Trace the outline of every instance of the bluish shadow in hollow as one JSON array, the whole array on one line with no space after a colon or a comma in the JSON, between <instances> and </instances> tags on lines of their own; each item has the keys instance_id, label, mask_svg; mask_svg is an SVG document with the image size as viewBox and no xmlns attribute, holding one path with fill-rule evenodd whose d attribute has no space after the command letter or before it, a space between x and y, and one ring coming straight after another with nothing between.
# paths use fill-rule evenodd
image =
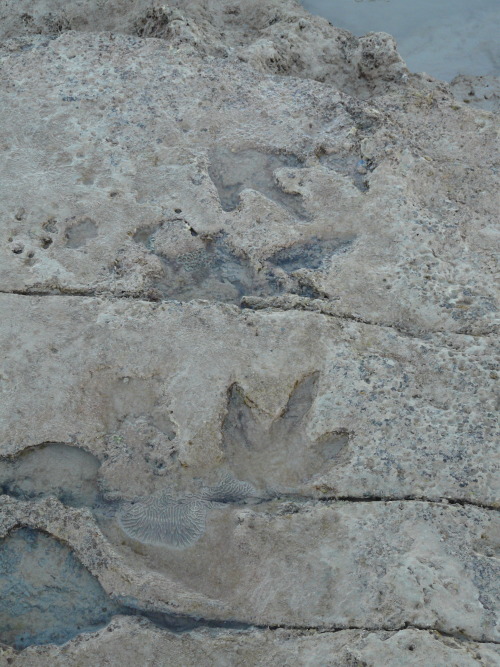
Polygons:
<instances>
[{"instance_id":1,"label":"bluish shadow in hollow","mask_svg":"<svg viewBox=\"0 0 500 667\"><path fill-rule=\"evenodd\" d=\"M114 614L120 613L121 607L110 599L96 578L82 565L69 548L54 538L38 531L27 528L21 528L12 532L0 542L0 641L19 650L33 644L62 643L82 632L95 630L106 625Z\"/></svg>"},{"instance_id":2,"label":"bluish shadow in hollow","mask_svg":"<svg viewBox=\"0 0 500 667\"><path fill-rule=\"evenodd\" d=\"M282 249L267 258L256 268L248 256L242 250L238 253L230 245L224 233L208 238L201 237L198 241L201 245L197 250L169 257L156 250L155 235L161 230L161 224L154 228L138 230L134 236L135 241L144 245L148 251L157 255L163 264L163 275L151 283L151 287L159 291L163 298L184 301L199 299L239 304L244 296L268 297L288 293L317 298L325 296L304 282L304 277L298 279L293 276L293 272L302 269L318 270L326 267L326 262L335 256L349 251L355 239L354 236L323 239L315 238L296 242L292 245Z\"/></svg>"},{"instance_id":3,"label":"bluish shadow in hollow","mask_svg":"<svg viewBox=\"0 0 500 667\"><path fill-rule=\"evenodd\" d=\"M350 237L327 239L320 239L314 238L307 242L298 243L280 250L275 253L266 259L274 266L280 268L289 273L305 268L315 270L322 268L325 262L333 256L338 254L342 254L349 250L356 238L352 236Z\"/></svg>"}]
</instances>

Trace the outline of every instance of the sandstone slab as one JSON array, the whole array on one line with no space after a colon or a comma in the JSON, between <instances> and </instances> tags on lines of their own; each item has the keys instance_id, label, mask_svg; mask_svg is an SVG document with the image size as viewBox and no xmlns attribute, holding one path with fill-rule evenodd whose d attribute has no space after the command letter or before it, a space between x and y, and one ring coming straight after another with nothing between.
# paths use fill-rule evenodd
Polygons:
<instances>
[{"instance_id":1,"label":"sandstone slab","mask_svg":"<svg viewBox=\"0 0 500 667\"><path fill-rule=\"evenodd\" d=\"M10 455L45 442L73 444L93 453L101 461L100 484L109 497L131 499L169 485L178 490L192 490L195 478L211 482L219 470L228 469L265 491L267 486L317 497L450 499L497 507L498 498L496 446L494 340L487 336L436 335L422 338L400 335L396 331L308 311L252 310L229 305L164 303L57 296L2 295L2 310L15 313L15 319L2 322L3 371L2 452ZM314 382L304 386L300 414L291 422L285 410L301 383L315 375ZM287 452L293 440L299 467L286 470ZM259 449L272 435L272 443L265 452ZM338 451L334 445L335 435L343 440ZM250 446L257 454L244 455Z\"/></svg>"},{"instance_id":2,"label":"sandstone slab","mask_svg":"<svg viewBox=\"0 0 500 667\"><path fill-rule=\"evenodd\" d=\"M78 664L378 665L382 664L499 665L498 395L496 246L498 242L497 131L495 114L457 101L450 86L408 71L390 35L374 32L360 39L308 14L296 2L248 1L150 3L7 1L1 8L0 249L0 522L1 584L9 601L15 576L23 596L31 584L16 550L33 559L34 600L16 602L0 628L1 660L13 665ZM56 629L36 611L52 599L55 624L72 590L71 576L56 580L63 553L85 592L78 594L83 621ZM40 633L28 638L30 617ZM105 629L72 637L109 621ZM453 84L461 96L469 81ZM55 579L50 587L39 565ZM90 613L93 599L102 614Z\"/></svg>"},{"instance_id":3,"label":"sandstone slab","mask_svg":"<svg viewBox=\"0 0 500 667\"><path fill-rule=\"evenodd\" d=\"M323 665L330 667L358 665L377 667L382 663L394 667L404 664L411 667L427 663L442 667L471 667L479 665L486 667L499 664L498 646L491 644L475 644L465 645L459 641L428 632L409 629L397 632L343 631L336 633L301 633L287 630L240 632L220 631L216 633L204 631L181 635L177 635L151 627L145 623L130 619L118 618L103 632L78 637L60 650L49 647L31 647L18 656L6 648L0 655L14 667L71 667L75 665L92 667L100 661L106 660L109 664L127 664L129 660L138 661L146 667L169 663L173 667L189 667L204 664L244 667L248 664L265 667L280 667L285 664L295 667Z\"/></svg>"},{"instance_id":4,"label":"sandstone slab","mask_svg":"<svg viewBox=\"0 0 500 667\"><path fill-rule=\"evenodd\" d=\"M256 72L247 65L214 57L202 61L163 40L104 34L66 32L51 42L35 36L31 51L3 50L3 104L4 108L1 282L4 290L55 293L131 295L143 298L189 300L199 298L238 303L242 296L268 297L296 294L323 301L332 312L413 331L453 331L475 334L490 333L498 317L494 284L494 218L498 202L494 193L495 127L492 115L458 106L448 89L418 79L369 103L346 97L331 85ZM224 210L224 189L233 178L238 206ZM262 159L287 157L289 167L271 163L266 176ZM307 261L307 248L319 248L314 262ZM283 264L283 253L289 253L296 261Z\"/></svg>"}]
</instances>

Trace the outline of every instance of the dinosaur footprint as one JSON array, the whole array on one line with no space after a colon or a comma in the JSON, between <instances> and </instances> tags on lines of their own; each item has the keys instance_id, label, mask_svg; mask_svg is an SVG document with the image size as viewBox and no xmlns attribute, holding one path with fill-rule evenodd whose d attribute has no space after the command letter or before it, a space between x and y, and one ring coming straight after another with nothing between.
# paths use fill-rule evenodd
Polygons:
<instances>
[{"instance_id":1,"label":"dinosaur footprint","mask_svg":"<svg viewBox=\"0 0 500 667\"><path fill-rule=\"evenodd\" d=\"M248 480L258 488L285 492L295 488L326 468L348 443L348 434L343 431L328 433L316 441L311 441L306 434L307 415L316 396L319 373L314 373L298 382L281 414L272 423L269 428L265 428L257 416L258 408L251 403L237 384L231 386L228 393L228 410L223 426L223 447L228 466L237 478Z\"/></svg>"},{"instance_id":2,"label":"dinosaur footprint","mask_svg":"<svg viewBox=\"0 0 500 667\"><path fill-rule=\"evenodd\" d=\"M319 373L313 373L297 383L280 415L266 428L257 416L258 407L251 403L237 384L232 385L228 392L228 410L223 425L223 445L227 467L231 472L222 472L217 482L209 487L203 487L195 494L176 496L167 490L122 506L117 519L122 529L128 536L145 544L185 549L197 542L205 532L208 513L229 504L259 502L276 494L298 492L300 485L329 466L348 442L348 434L344 432L328 433L316 441L311 441L306 434L307 415L316 396Z\"/></svg>"}]
</instances>

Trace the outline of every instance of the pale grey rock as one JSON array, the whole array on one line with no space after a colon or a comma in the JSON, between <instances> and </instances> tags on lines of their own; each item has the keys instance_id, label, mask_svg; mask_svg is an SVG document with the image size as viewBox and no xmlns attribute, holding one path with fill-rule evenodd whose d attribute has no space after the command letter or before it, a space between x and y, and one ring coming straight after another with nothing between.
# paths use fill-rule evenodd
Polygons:
<instances>
[{"instance_id":1,"label":"pale grey rock","mask_svg":"<svg viewBox=\"0 0 500 667\"><path fill-rule=\"evenodd\" d=\"M62 647L31 647L18 654L2 647L2 659L13 665L105 664L178 664L493 665L498 663L498 410L496 345L497 131L495 114L457 103L450 87L429 77L409 75L390 35L374 33L359 39L307 14L296 2L179 2L171 4L24 1L2 5L0 171L0 347L2 351L0 425L0 539L24 525L65 543L116 604L147 619L116 617L104 631L77 637ZM84 465L57 484L65 463L56 457L69 446ZM24 463L33 457L41 468L32 487ZM130 507L135 523L121 521Z\"/></svg>"},{"instance_id":2,"label":"pale grey rock","mask_svg":"<svg viewBox=\"0 0 500 667\"><path fill-rule=\"evenodd\" d=\"M291 667L315 667L319 664L331 667L351 667L358 665L377 667L382 664L394 667L430 664L440 667L493 667L500 664L500 652L495 644L466 643L430 632L409 629L396 632L378 632L345 630L333 633L300 632L291 630L259 630L234 632L226 631L199 631L180 635L155 628L144 621L117 617L106 629L98 633L82 634L59 650L54 647L30 647L19 655L6 648L0 655L14 667L93 667L97 664L140 664L146 667L187 667L211 664L238 667L253 665L260 667L281 667L285 664Z\"/></svg>"},{"instance_id":3,"label":"pale grey rock","mask_svg":"<svg viewBox=\"0 0 500 667\"><path fill-rule=\"evenodd\" d=\"M490 333L497 319L494 277L495 210L495 124L492 115L459 107L445 88L402 86L400 96L380 98L376 106L354 101L320 82L262 75L245 65L217 59L202 62L172 48L163 40L145 40L117 35L68 32L48 43L35 37L36 49L4 54L2 211L1 278L3 289L189 299L213 294L215 299L237 303L242 294L267 296L277 289L322 297L337 314L350 314L368 321L418 331L455 331L474 334ZM225 212L209 170L224 168L213 156L214 147L298 156L297 166L274 169L275 199L242 180L239 207ZM213 236L223 239L226 254L233 253L235 270L248 272L241 289L206 280L202 290L164 289L170 272L193 252L203 257ZM325 252L321 265L288 272L272 263L278 250L333 240L346 244L340 252ZM301 204L304 216L280 203L286 193ZM369 168L364 177L355 169L358 161ZM147 245L139 240L149 232L155 243Z\"/></svg>"},{"instance_id":4,"label":"pale grey rock","mask_svg":"<svg viewBox=\"0 0 500 667\"><path fill-rule=\"evenodd\" d=\"M244 310L225 304L132 301L73 297L1 295L2 312L15 313L16 339L12 339L12 319L3 319L0 329L4 357L0 433L3 454L12 454L46 441L79 445L101 460L100 484L110 497L133 499L168 487L178 493L198 491L194 480L213 485L220 470L235 467L234 475L264 491L266 485L297 490L313 496L453 499L498 507L498 482L495 347L494 338L442 334L420 338L401 334L392 328L377 327L308 310ZM298 381L318 372L317 385L309 387L303 414L287 433L282 415ZM233 432L225 422L230 404L230 387L236 382L248 407L250 422ZM329 433L347 433L349 443L329 458L322 459L318 448ZM304 461L304 471L290 469L289 478L280 474L292 446L306 448L298 459ZM273 450L262 452L262 461L239 457L251 441L257 453L272 433Z\"/></svg>"},{"instance_id":5,"label":"pale grey rock","mask_svg":"<svg viewBox=\"0 0 500 667\"><path fill-rule=\"evenodd\" d=\"M68 508L53 498L49 498L36 503L15 500L4 494L0 499L1 510L0 519L0 536L4 538L21 525L48 534L64 544L70 546L76 557L91 574L96 577L105 591L116 600L120 602L131 600L137 603L141 608L146 609L152 606L159 612L182 613L189 609L192 616L220 619L228 615L227 607L222 601L214 601L167 578L143 568L139 571L129 568L124 560L104 537L89 509Z\"/></svg>"},{"instance_id":6,"label":"pale grey rock","mask_svg":"<svg viewBox=\"0 0 500 667\"><path fill-rule=\"evenodd\" d=\"M454 78L449 85L451 89L458 101L489 111L496 112L500 111L500 77L496 76L473 76L459 75Z\"/></svg>"},{"instance_id":7,"label":"pale grey rock","mask_svg":"<svg viewBox=\"0 0 500 667\"><path fill-rule=\"evenodd\" d=\"M215 601L226 603L231 618L260 625L277 625L328 628L400 628L406 625L437 629L446 633L458 633L473 639L497 642L499 638L495 605L498 598L499 560L480 552L489 548L480 535L491 536L499 531L498 517L483 514L483 510L446 507L419 502L310 504L274 502L252 509L227 509L209 516L206 534L191 548L182 551L134 544L130 539L118 549L131 568L137 568L142 558L164 576L175 580ZM114 545L121 539L114 526L106 525L103 531Z\"/></svg>"},{"instance_id":8,"label":"pale grey rock","mask_svg":"<svg viewBox=\"0 0 500 667\"><path fill-rule=\"evenodd\" d=\"M135 1L131 7L116 0L101 2L85 0L69 4L61 0L11 2L7 0L2 9L0 38L17 41L25 48L26 40L34 35L43 34L53 38L65 31L113 32L167 40L172 47L181 48L184 55L218 56L248 62L260 71L316 79L364 96L376 94L401 81L408 72L391 35L380 32L357 38L347 31L335 28L325 19L311 15L295 0L274 0L263 3L258 0L201 0L177 1L166 5L160 2Z\"/></svg>"},{"instance_id":9,"label":"pale grey rock","mask_svg":"<svg viewBox=\"0 0 500 667\"><path fill-rule=\"evenodd\" d=\"M244 506L229 503L207 513L206 530L187 548L154 547L126 537L112 513L84 514L69 540L63 505L54 505L52 524L47 525L48 510L10 500L2 515L11 522L46 530L70 543L80 556L81 530L97 532L117 565L101 574L91 549L84 563L108 592L186 614L203 616L259 624L329 627L399 628L408 623L482 640L497 640L495 613L498 537L496 446L498 425L494 419L489 384L494 379L488 363L490 339L449 334L423 339L399 335L393 330L311 312L243 311L232 305L129 302L76 297L3 295L2 302L16 308L19 333L4 368L4 382L17 382L3 403L4 451L12 454L26 446L49 440L83 446L102 461L99 482L105 498L134 500L163 489L185 494L210 484L221 470L229 469L238 478L261 489L261 503ZM175 439L142 440L127 426L152 414L175 425ZM347 434L347 444L321 463L317 449L332 434ZM240 387L247 413L236 405L236 421L228 421L231 409L229 388L236 382ZM303 447L304 475L287 465L292 447ZM254 447L257 455L241 458L237 450ZM266 448L258 450L269 432L274 434ZM150 588L138 583L148 570ZM297 381L317 374L317 379L298 386ZM291 419L292 432L279 424ZM54 363L61 381L54 384ZM3 347L8 348L9 323Z\"/></svg>"},{"instance_id":10,"label":"pale grey rock","mask_svg":"<svg viewBox=\"0 0 500 667\"><path fill-rule=\"evenodd\" d=\"M214 620L244 623L259 626L281 626L322 629L340 628L399 629L409 626L430 629L476 641L498 642L498 569L499 529L497 513L478 508L415 501L314 503L306 499L287 501L277 500L251 508L225 507L209 517L206 534L193 545L185 549L151 546L126 537L111 516L98 517L100 529L88 511L69 509L51 498L34 505L2 497L0 530L3 535L20 525L47 532L69 545L110 596L121 602L132 601L140 609Z\"/></svg>"}]
</instances>

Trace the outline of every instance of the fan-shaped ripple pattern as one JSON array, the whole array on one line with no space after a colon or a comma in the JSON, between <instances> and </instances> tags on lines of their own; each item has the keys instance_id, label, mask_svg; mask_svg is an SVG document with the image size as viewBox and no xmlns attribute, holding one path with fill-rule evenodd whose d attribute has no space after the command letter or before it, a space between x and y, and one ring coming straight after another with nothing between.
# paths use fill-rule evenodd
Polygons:
<instances>
[{"instance_id":1,"label":"fan-shaped ripple pattern","mask_svg":"<svg viewBox=\"0 0 500 667\"><path fill-rule=\"evenodd\" d=\"M215 485L204 490L203 497L213 502L225 503L242 502L250 498L254 498L258 497L258 493L255 487L251 484L247 482L241 481L235 478L230 474L225 474Z\"/></svg>"},{"instance_id":2,"label":"fan-shaped ripple pattern","mask_svg":"<svg viewBox=\"0 0 500 667\"><path fill-rule=\"evenodd\" d=\"M183 548L192 545L202 536L205 530L206 518L209 503L205 500L191 494L177 499L169 493L165 491L124 508L119 517L119 523L126 534L135 539L145 544Z\"/></svg>"}]
</instances>

